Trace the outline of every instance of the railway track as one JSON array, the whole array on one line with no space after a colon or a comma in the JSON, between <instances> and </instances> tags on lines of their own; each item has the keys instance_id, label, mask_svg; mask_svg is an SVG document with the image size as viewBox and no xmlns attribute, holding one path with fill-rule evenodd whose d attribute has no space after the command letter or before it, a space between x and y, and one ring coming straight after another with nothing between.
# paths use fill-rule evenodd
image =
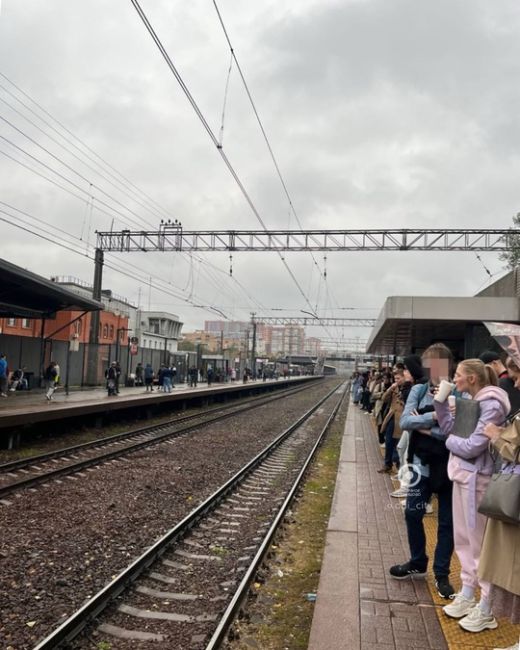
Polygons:
<instances>
[{"instance_id":1,"label":"railway track","mask_svg":"<svg viewBox=\"0 0 520 650\"><path fill-rule=\"evenodd\" d=\"M263 396L249 399L244 403L219 406L199 413L178 417L156 425L142 427L97 440L0 465L0 504L9 505L6 497L17 491L30 488L77 473L119 458L125 455L165 441L171 438L185 434L195 429L211 424L312 388L307 386L291 388L267 397Z\"/></svg>"},{"instance_id":2,"label":"railway track","mask_svg":"<svg viewBox=\"0 0 520 650\"><path fill-rule=\"evenodd\" d=\"M141 647L140 642L153 641L153 648L203 649L212 650L218 648L250 587L252 581L323 437L334 419L344 397L345 389L336 386L200 505L168 532L58 628L36 646L35 650L49 650L53 648L92 648L93 639L89 634L96 633L95 644L105 639L119 649Z\"/></svg>"}]
</instances>

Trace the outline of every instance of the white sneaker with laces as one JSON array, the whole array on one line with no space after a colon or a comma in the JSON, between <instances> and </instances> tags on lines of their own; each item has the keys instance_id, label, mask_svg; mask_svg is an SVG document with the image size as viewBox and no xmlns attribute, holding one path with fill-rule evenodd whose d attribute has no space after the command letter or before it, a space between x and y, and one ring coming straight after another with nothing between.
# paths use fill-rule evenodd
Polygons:
<instances>
[{"instance_id":1,"label":"white sneaker with laces","mask_svg":"<svg viewBox=\"0 0 520 650\"><path fill-rule=\"evenodd\" d=\"M458 619L461 618L466 617L475 606L476 602L474 598L470 599L466 598L461 592L458 592L453 600L453 602L443 607L443 611L447 616Z\"/></svg>"},{"instance_id":2,"label":"white sneaker with laces","mask_svg":"<svg viewBox=\"0 0 520 650\"><path fill-rule=\"evenodd\" d=\"M483 613L479 606L475 605L466 616L459 621L459 625L465 630L471 632L480 632L489 629L495 629L498 627L498 623L492 614L488 615Z\"/></svg>"}]
</instances>

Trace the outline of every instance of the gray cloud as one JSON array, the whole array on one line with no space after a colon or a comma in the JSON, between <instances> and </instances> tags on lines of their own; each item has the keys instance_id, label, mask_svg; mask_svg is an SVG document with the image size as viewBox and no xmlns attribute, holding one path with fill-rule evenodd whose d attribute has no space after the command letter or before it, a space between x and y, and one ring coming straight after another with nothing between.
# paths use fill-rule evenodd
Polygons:
<instances>
[{"instance_id":1,"label":"gray cloud","mask_svg":"<svg viewBox=\"0 0 520 650\"><path fill-rule=\"evenodd\" d=\"M369 0L241 3L220 0L221 11L303 225L310 228L371 227L507 227L518 208L520 130L517 116L520 18L516 3L454 0L425 3L408 0ZM172 215L181 219L187 228L261 228L128 1L92 2L5 0L0 18L0 69ZM473 254L348 254L327 255L329 298L308 254L286 256L312 304L327 310L336 305L381 306L387 294L473 294L487 279L481 264ZM159 276L202 304L224 305L232 317L245 317L254 306L251 295L267 307L309 308L275 254L234 255L233 274L246 288L247 295L227 277L229 255L198 255L223 272L182 255L115 257L137 276L134 281L107 268L106 285L136 301L138 294L147 307L149 274ZM218 134L229 55L215 15L202 0L187 3L143 0L143 6L214 131ZM224 135L224 148L269 228L297 227L235 70L230 81ZM41 218L86 240L97 229L122 228L128 220L94 210L89 221L89 206L0 155L0 199ZM43 274L71 274L90 280L93 263L0 222L4 257ZM0 112L89 179L83 182L3 123L0 132L89 190L89 182L100 186L139 215L128 215L147 227L158 223L158 214L145 209L59 148L1 103ZM178 313L191 327L200 326L206 314L152 288L151 304ZM493 273L501 269L496 254L480 256ZM94 189L95 206L107 198ZM320 266L324 266L323 254L315 254ZM1 89L0 97L13 102Z\"/></svg>"}]
</instances>

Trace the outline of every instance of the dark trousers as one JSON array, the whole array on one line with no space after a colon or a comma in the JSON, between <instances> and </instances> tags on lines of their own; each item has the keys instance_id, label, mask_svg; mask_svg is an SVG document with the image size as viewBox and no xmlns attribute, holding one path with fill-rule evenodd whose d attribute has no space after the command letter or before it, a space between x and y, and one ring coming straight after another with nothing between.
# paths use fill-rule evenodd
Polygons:
<instances>
[{"instance_id":1,"label":"dark trousers","mask_svg":"<svg viewBox=\"0 0 520 650\"><path fill-rule=\"evenodd\" d=\"M395 421L393 417L389 421L384 431L385 451L385 457L384 461L385 467L391 468L393 464L399 465L399 458L396 447L397 447L398 439L395 439L393 436L395 425Z\"/></svg>"},{"instance_id":2,"label":"dark trousers","mask_svg":"<svg viewBox=\"0 0 520 650\"><path fill-rule=\"evenodd\" d=\"M413 470L413 478L410 485L406 502L405 515L411 557L410 561L411 567L425 572L429 561L426 552L426 540L423 522L426 506L432 495L432 491L429 478L420 476ZM437 541L434 556L433 570L436 577L450 575L450 562L454 547L453 534L452 505L452 485L450 481L442 491L437 494L438 502L438 520Z\"/></svg>"}]
</instances>

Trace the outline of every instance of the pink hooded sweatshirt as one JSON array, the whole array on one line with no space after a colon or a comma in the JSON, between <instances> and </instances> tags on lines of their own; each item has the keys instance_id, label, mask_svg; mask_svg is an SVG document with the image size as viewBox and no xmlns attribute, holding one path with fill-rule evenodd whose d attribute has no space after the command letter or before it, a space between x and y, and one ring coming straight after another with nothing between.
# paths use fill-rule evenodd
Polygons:
<instances>
[{"instance_id":1,"label":"pink hooded sweatshirt","mask_svg":"<svg viewBox=\"0 0 520 650\"><path fill-rule=\"evenodd\" d=\"M447 435L446 446L451 451L448 466L448 475L452 481L468 486L469 500L470 526L474 528L477 504L477 492L482 493L486 488L494 469L494 463L489 451L489 440L483 433L484 427L489 423L502 426L511 408L507 393L501 388L494 386L485 386L474 397L480 404L480 416L476 428L468 438L464 438L454 435L450 435L454 424L454 418L449 411L447 402L442 403L434 402L436 412L441 430Z\"/></svg>"}]
</instances>

